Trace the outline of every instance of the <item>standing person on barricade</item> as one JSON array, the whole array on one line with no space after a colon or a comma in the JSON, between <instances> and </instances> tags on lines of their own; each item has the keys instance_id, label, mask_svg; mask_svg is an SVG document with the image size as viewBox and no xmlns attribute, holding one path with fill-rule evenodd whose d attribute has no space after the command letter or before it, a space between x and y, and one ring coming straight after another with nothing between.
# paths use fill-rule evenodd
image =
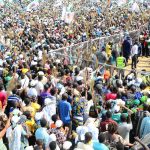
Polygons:
<instances>
[{"instance_id":1,"label":"standing person on barricade","mask_svg":"<svg viewBox=\"0 0 150 150\"><path fill-rule=\"evenodd\" d=\"M117 57L116 61L116 65L118 69L118 71L119 79L121 77L122 80L124 77L124 69L126 65L126 58L122 56L122 53L119 54L121 55Z\"/></svg>"},{"instance_id":2,"label":"standing person on barricade","mask_svg":"<svg viewBox=\"0 0 150 150\"><path fill-rule=\"evenodd\" d=\"M136 41L133 46L131 50L132 63L131 66L132 69L136 68L137 62L138 64L138 45L137 41Z\"/></svg>"}]
</instances>

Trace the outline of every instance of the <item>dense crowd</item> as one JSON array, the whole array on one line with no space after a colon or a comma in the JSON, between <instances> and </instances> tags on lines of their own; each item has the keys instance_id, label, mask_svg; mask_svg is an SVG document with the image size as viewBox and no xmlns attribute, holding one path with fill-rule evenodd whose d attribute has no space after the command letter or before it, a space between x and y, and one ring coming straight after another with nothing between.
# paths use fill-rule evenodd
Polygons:
<instances>
[{"instance_id":1,"label":"dense crowd","mask_svg":"<svg viewBox=\"0 0 150 150\"><path fill-rule=\"evenodd\" d=\"M146 26L135 40L126 32L138 29L148 21L149 10L145 9L142 13L132 12L125 8L116 8L116 10L107 10L102 7L98 6L96 8L89 11L89 15L85 13L76 15L73 23L68 24L58 18L52 17L50 13L45 9L38 11L27 12L23 14L14 10L4 10L11 15L4 15L1 20L0 71L0 150L82 150L106 150L110 149L115 150L138 149L149 150L150 141L145 142L139 139L147 139L150 135L150 83L149 79L150 75L144 69L141 75L137 74L136 67L140 56L149 57L150 53L150 32ZM78 61L74 64L70 64L69 60L63 57L56 59L48 56L49 52L55 49L72 45L99 37L114 35L121 32L125 32L125 34L119 50L115 48L115 44L111 41L103 45L101 49L97 49L92 55L92 63L84 61L89 65L84 68L78 65ZM131 71L127 73L125 69L130 58L132 60ZM108 64L112 67L107 68L104 64Z\"/></svg>"}]
</instances>

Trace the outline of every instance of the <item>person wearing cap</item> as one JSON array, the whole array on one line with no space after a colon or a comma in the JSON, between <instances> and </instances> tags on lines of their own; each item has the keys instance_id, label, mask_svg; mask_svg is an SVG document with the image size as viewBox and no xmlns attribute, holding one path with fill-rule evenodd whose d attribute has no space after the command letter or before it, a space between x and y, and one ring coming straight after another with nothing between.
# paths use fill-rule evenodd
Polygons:
<instances>
[{"instance_id":1,"label":"person wearing cap","mask_svg":"<svg viewBox=\"0 0 150 150\"><path fill-rule=\"evenodd\" d=\"M29 78L23 73L21 73L21 80L20 78L21 87L24 89L28 87L29 83Z\"/></svg>"},{"instance_id":2,"label":"person wearing cap","mask_svg":"<svg viewBox=\"0 0 150 150\"><path fill-rule=\"evenodd\" d=\"M29 146L28 138L32 135L31 134L28 130L27 125L26 127L25 123L27 119L26 116L22 115L16 120L17 119L13 120L12 119L12 124L9 129L9 131L7 131L7 136L9 143L9 149L14 150L20 149L24 149L25 147Z\"/></svg>"},{"instance_id":3,"label":"person wearing cap","mask_svg":"<svg viewBox=\"0 0 150 150\"><path fill-rule=\"evenodd\" d=\"M41 81L43 84L44 86L46 84L48 80L47 79L44 75L44 72L43 71L39 71L38 74L38 76L42 76L42 81Z\"/></svg>"},{"instance_id":4,"label":"person wearing cap","mask_svg":"<svg viewBox=\"0 0 150 150\"><path fill-rule=\"evenodd\" d=\"M66 141L69 129L67 128L66 127L64 131L63 126L63 122L61 120L57 120L56 123L56 128L50 129L49 132L51 134L55 134L56 136L56 140L58 144L59 147L62 148L64 142Z\"/></svg>"},{"instance_id":5,"label":"person wearing cap","mask_svg":"<svg viewBox=\"0 0 150 150\"><path fill-rule=\"evenodd\" d=\"M39 97L41 93L42 93L44 89L44 84L42 83L43 77L44 76L40 75L39 74L37 83L35 87L35 88L37 92L37 93Z\"/></svg>"},{"instance_id":6,"label":"person wearing cap","mask_svg":"<svg viewBox=\"0 0 150 150\"><path fill-rule=\"evenodd\" d=\"M35 88L36 84L36 81L34 80L32 80L29 85L30 85L30 87L27 91L28 98L29 97L37 97L37 92Z\"/></svg>"},{"instance_id":7,"label":"person wearing cap","mask_svg":"<svg viewBox=\"0 0 150 150\"><path fill-rule=\"evenodd\" d=\"M44 104L45 102L45 105L42 110L42 112L43 112L45 117L49 124L53 123L52 122L52 117L55 113L56 115L56 100L51 98L46 98Z\"/></svg>"},{"instance_id":8,"label":"person wearing cap","mask_svg":"<svg viewBox=\"0 0 150 150\"><path fill-rule=\"evenodd\" d=\"M73 144L69 141L65 141L63 145L63 150L70 150L72 145Z\"/></svg>"}]
</instances>

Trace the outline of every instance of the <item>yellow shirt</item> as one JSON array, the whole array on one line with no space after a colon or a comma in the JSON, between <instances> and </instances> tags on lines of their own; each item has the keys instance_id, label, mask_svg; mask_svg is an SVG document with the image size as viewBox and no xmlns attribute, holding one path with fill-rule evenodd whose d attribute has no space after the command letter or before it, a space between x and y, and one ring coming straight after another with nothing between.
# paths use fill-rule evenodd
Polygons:
<instances>
[{"instance_id":1,"label":"yellow shirt","mask_svg":"<svg viewBox=\"0 0 150 150\"><path fill-rule=\"evenodd\" d=\"M111 46L107 44L106 47L106 53L108 57L111 55Z\"/></svg>"},{"instance_id":2,"label":"yellow shirt","mask_svg":"<svg viewBox=\"0 0 150 150\"><path fill-rule=\"evenodd\" d=\"M33 118L31 120L27 120L25 123L28 127L30 132L32 132L32 134L35 130L35 122Z\"/></svg>"},{"instance_id":3,"label":"yellow shirt","mask_svg":"<svg viewBox=\"0 0 150 150\"><path fill-rule=\"evenodd\" d=\"M29 111L30 112L32 117L36 116L35 115L35 109L31 106L26 106L24 107L23 108L24 112L27 111Z\"/></svg>"},{"instance_id":4,"label":"yellow shirt","mask_svg":"<svg viewBox=\"0 0 150 150\"><path fill-rule=\"evenodd\" d=\"M37 110L38 112L41 107L38 103L34 102L32 102L31 105L32 109L33 107L36 114Z\"/></svg>"}]
</instances>

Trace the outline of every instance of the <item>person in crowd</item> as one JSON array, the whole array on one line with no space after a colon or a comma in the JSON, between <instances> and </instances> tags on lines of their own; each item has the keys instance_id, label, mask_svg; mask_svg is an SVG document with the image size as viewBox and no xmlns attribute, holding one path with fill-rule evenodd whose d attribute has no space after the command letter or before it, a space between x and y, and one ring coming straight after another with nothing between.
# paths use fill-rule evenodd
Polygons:
<instances>
[{"instance_id":1,"label":"person in crowd","mask_svg":"<svg viewBox=\"0 0 150 150\"><path fill-rule=\"evenodd\" d=\"M81 149L86 150L86 149L93 150L92 136L92 133L91 132L87 132L85 135L85 141L83 142L79 142L77 146L77 148Z\"/></svg>"},{"instance_id":2,"label":"person in crowd","mask_svg":"<svg viewBox=\"0 0 150 150\"><path fill-rule=\"evenodd\" d=\"M65 92L62 96L62 100L60 101L58 106L58 110L60 117L60 118L63 122L64 126L69 127L71 130L72 124L71 120L72 114L71 110L72 112L72 108L70 104L70 103L67 102L68 96L67 92L66 94Z\"/></svg>"},{"instance_id":3,"label":"person in crowd","mask_svg":"<svg viewBox=\"0 0 150 150\"><path fill-rule=\"evenodd\" d=\"M139 54L138 49L138 44L136 41L131 49L131 53L132 61L131 68L134 69L135 69L138 62L138 52Z\"/></svg>"},{"instance_id":4,"label":"person in crowd","mask_svg":"<svg viewBox=\"0 0 150 150\"><path fill-rule=\"evenodd\" d=\"M108 150L108 147L104 144L105 140L105 136L102 134L100 134L98 138L99 142L93 142L93 149L96 150Z\"/></svg>"},{"instance_id":5,"label":"person in crowd","mask_svg":"<svg viewBox=\"0 0 150 150\"><path fill-rule=\"evenodd\" d=\"M143 138L149 135L149 117L150 101L149 76L148 72L143 70L141 74L138 69L130 71L126 70L126 64L130 62L129 58L132 58L132 62L131 67L135 69L139 67L137 63L137 56L138 46L136 42L133 46L131 41L137 41L140 34L142 56L149 56L149 32L147 27L148 17L150 13L148 8L141 3L137 3L141 9L138 13L128 10L128 7L117 7L112 0L111 5L112 9L106 10L106 1L101 1L101 3L85 1L57 4L53 1L40 1L33 5L26 6L27 3L22 1L21 6L13 3L9 5L0 6L0 91L0 150L27 150L25 149L47 150L92 149L112 149L123 150L129 147L132 147L135 140L134 137L138 135ZM60 11L65 12L65 6L68 12L60 19ZM12 117L7 121L6 115L8 116L11 111ZM85 7L90 9L85 11ZM129 118L131 113L131 121Z\"/></svg>"},{"instance_id":6,"label":"person in crowd","mask_svg":"<svg viewBox=\"0 0 150 150\"><path fill-rule=\"evenodd\" d=\"M116 124L117 126L117 123L113 120L111 119L112 115L113 114L109 111L107 111L106 114L106 119L101 122L100 125L100 131L103 132L107 131L108 129L108 125L112 123Z\"/></svg>"},{"instance_id":7,"label":"person in crowd","mask_svg":"<svg viewBox=\"0 0 150 150\"><path fill-rule=\"evenodd\" d=\"M41 140L43 144L39 144L42 145L44 144L46 148L47 146L48 148L49 141L49 137L50 139L47 129L47 122L44 118L40 120L40 123L41 127L36 130L35 135L36 141Z\"/></svg>"},{"instance_id":8,"label":"person in crowd","mask_svg":"<svg viewBox=\"0 0 150 150\"><path fill-rule=\"evenodd\" d=\"M121 117L121 124L119 124L118 128L118 132L122 137L122 138L128 142L129 144L130 135L129 137L130 133L130 132L132 129L133 128L130 116L128 116L129 118L129 122L127 122L127 116L124 114L122 114Z\"/></svg>"}]
</instances>

